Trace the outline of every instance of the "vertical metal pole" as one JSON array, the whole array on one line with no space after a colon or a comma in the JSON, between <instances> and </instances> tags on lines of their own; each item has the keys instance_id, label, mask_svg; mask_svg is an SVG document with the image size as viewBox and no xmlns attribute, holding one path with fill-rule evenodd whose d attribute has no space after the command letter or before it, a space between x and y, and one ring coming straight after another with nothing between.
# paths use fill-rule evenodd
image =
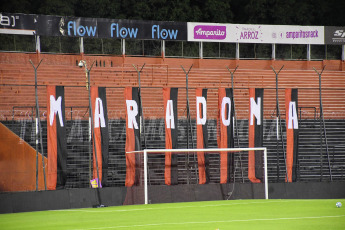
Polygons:
<instances>
[{"instance_id":1,"label":"vertical metal pole","mask_svg":"<svg viewBox=\"0 0 345 230\"><path fill-rule=\"evenodd\" d=\"M133 65L138 74L138 85L139 87L138 94L140 106L139 114L140 122L140 141L141 139L141 133L143 132L144 145L144 149L148 148L147 147L146 142L145 125L145 122L143 113L143 109L141 95L141 75L140 75L145 65L145 62L140 71L138 70L134 64Z\"/></svg>"},{"instance_id":2,"label":"vertical metal pole","mask_svg":"<svg viewBox=\"0 0 345 230\"><path fill-rule=\"evenodd\" d=\"M240 58L239 44L240 43L236 43L236 60L239 60Z\"/></svg>"},{"instance_id":3,"label":"vertical metal pole","mask_svg":"<svg viewBox=\"0 0 345 230\"><path fill-rule=\"evenodd\" d=\"M203 59L203 42L199 42L199 58L202 59Z\"/></svg>"},{"instance_id":4,"label":"vertical metal pole","mask_svg":"<svg viewBox=\"0 0 345 230\"><path fill-rule=\"evenodd\" d=\"M162 40L161 43L161 54L162 58L165 58L165 40Z\"/></svg>"},{"instance_id":5,"label":"vertical metal pole","mask_svg":"<svg viewBox=\"0 0 345 230\"><path fill-rule=\"evenodd\" d=\"M98 156L97 149L95 141L94 123L93 116L93 111L91 99L91 93L90 76L90 72L95 62L96 61L94 61L89 69L88 69L85 61L83 61L86 73L87 73L87 85L89 101L89 114L91 118L91 130L93 142L92 147L94 148L95 154L96 168L98 183L97 192L98 200L99 204L98 207L104 207L104 205L102 205L102 203L99 191L101 184L98 165Z\"/></svg>"},{"instance_id":6,"label":"vertical metal pole","mask_svg":"<svg viewBox=\"0 0 345 230\"><path fill-rule=\"evenodd\" d=\"M309 44L307 44L307 61L310 61L311 59L311 45Z\"/></svg>"},{"instance_id":7,"label":"vertical metal pole","mask_svg":"<svg viewBox=\"0 0 345 230\"><path fill-rule=\"evenodd\" d=\"M325 68L325 66L323 66L323 68L321 72L319 73L313 66L313 68L318 75L319 77L319 91L320 109L320 130L321 128L321 121L322 119L323 127L323 131L325 139L326 149L328 163L330 178L331 181L333 181L331 166L330 162L329 151L328 144L327 135L324 118L323 113L322 95L321 84L321 76ZM321 156L322 154L322 147L321 149ZM321 142L322 144L322 141Z\"/></svg>"},{"instance_id":8,"label":"vertical metal pole","mask_svg":"<svg viewBox=\"0 0 345 230\"><path fill-rule=\"evenodd\" d=\"M89 180L92 180L92 153L93 153L92 146L92 131L91 124L92 126L91 119L91 115L89 111L89 131L88 129L89 133L88 132L89 136ZM90 183L90 187L92 187L91 185Z\"/></svg>"},{"instance_id":9,"label":"vertical metal pole","mask_svg":"<svg viewBox=\"0 0 345 230\"><path fill-rule=\"evenodd\" d=\"M39 53L41 52L40 37L39 35L34 36L36 37L36 52Z\"/></svg>"},{"instance_id":10,"label":"vertical metal pole","mask_svg":"<svg viewBox=\"0 0 345 230\"><path fill-rule=\"evenodd\" d=\"M231 82L233 94L233 98L234 116L234 123L237 142L237 147L240 148L239 137L238 130L237 119L235 103L234 98L234 74L238 67L238 64L232 73L228 66L226 66L231 75ZM243 184L244 182L244 176L243 172L242 163L241 154L239 154L240 166L242 181ZM235 179L235 174L234 177Z\"/></svg>"},{"instance_id":11,"label":"vertical metal pole","mask_svg":"<svg viewBox=\"0 0 345 230\"><path fill-rule=\"evenodd\" d=\"M276 44L272 44L272 58L271 56L272 60L274 60L276 59Z\"/></svg>"},{"instance_id":12,"label":"vertical metal pole","mask_svg":"<svg viewBox=\"0 0 345 230\"><path fill-rule=\"evenodd\" d=\"M189 132L191 132L192 138L192 148L194 148L193 141L193 133L190 126L191 121L190 114L189 100L188 91L188 75L193 66L192 64L187 73L185 70L182 65L181 67L185 73L186 75L186 97L187 115L187 149L189 149ZM189 168L189 157L187 153L187 156L186 165L188 177L187 178L187 184L189 184L190 175Z\"/></svg>"},{"instance_id":13,"label":"vertical metal pole","mask_svg":"<svg viewBox=\"0 0 345 230\"><path fill-rule=\"evenodd\" d=\"M274 72L276 76L276 103L277 117L279 124L279 129L281 141L283 153L284 160L285 166L285 173L287 181L289 181L287 170L286 156L285 153L285 146L283 136L282 126L281 121L280 110L279 105L278 88L278 76L282 69L283 69L284 65L283 65L279 71L277 73L275 70L271 65L271 67ZM278 135L277 137L277 146L278 144ZM278 150L277 152L277 157L278 155ZM277 128L278 130L278 127Z\"/></svg>"},{"instance_id":14,"label":"vertical metal pole","mask_svg":"<svg viewBox=\"0 0 345 230\"><path fill-rule=\"evenodd\" d=\"M125 39L121 39L121 46L122 50L122 54L124 57L126 53L125 50L126 50L125 47Z\"/></svg>"},{"instance_id":15,"label":"vertical metal pole","mask_svg":"<svg viewBox=\"0 0 345 230\"><path fill-rule=\"evenodd\" d=\"M80 54L84 54L84 48L83 37L80 37L80 48L79 46L80 50Z\"/></svg>"},{"instance_id":16,"label":"vertical metal pole","mask_svg":"<svg viewBox=\"0 0 345 230\"><path fill-rule=\"evenodd\" d=\"M101 183L100 181L98 165L98 157L96 145L95 141L94 124L93 115L93 111L91 99L91 93L90 76L90 72L95 62L93 62L93 63L89 69L87 68L86 63L84 60L84 64L85 70L87 74L87 85L89 104L89 117L91 120L91 130L92 140L93 138L92 146L95 152L96 169L97 173L98 185L99 188Z\"/></svg>"},{"instance_id":17,"label":"vertical metal pole","mask_svg":"<svg viewBox=\"0 0 345 230\"><path fill-rule=\"evenodd\" d=\"M38 147L39 149L38 144L39 140L38 139L38 134L40 134L40 143L41 147L42 163L43 173L45 190L47 190L46 181L45 168L44 155L43 148L42 135L40 122L39 113L38 93L37 84L37 70L43 60L42 58L36 68L31 60L29 60L32 65L34 69L35 75L35 93L36 113L36 117L35 121L36 127L36 191L38 191Z\"/></svg>"}]
</instances>

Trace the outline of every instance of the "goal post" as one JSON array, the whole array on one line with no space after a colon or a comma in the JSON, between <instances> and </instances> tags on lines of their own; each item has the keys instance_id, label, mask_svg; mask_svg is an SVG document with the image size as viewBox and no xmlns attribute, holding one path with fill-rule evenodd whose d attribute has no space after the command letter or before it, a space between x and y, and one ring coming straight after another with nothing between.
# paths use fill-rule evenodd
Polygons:
<instances>
[{"instance_id":1,"label":"goal post","mask_svg":"<svg viewBox=\"0 0 345 230\"><path fill-rule=\"evenodd\" d=\"M126 154L139 154L142 160L141 166L143 170L143 179L142 183L144 188L144 203L147 204L149 203L148 185L149 171L148 162L149 156L158 155L164 155L168 153L171 154L186 154L184 155L203 153L208 154L212 154L229 153L248 152L248 153L252 152L256 153L257 152L263 153L262 156L263 160L262 168L262 172L263 176L262 178L264 185L264 198L268 200L268 187L267 164L267 147L255 147L253 148L222 148L200 149L146 149L138 151L126 152ZM163 161L159 163L163 164Z\"/></svg>"}]
</instances>

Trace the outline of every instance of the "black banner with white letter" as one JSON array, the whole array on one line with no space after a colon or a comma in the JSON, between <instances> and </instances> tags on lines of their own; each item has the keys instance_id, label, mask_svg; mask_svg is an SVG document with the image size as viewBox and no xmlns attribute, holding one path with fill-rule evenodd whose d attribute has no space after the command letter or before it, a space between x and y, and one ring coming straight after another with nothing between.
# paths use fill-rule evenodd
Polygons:
<instances>
[{"instance_id":1,"label":"black banner with white letter","mask_svg":"<svg viewBox=\"0 0 345 230\"><path fill-rule=\"evenodd\" d=\"M64 188L67 178L67 153L66 130L65 109L64 86L47 86L47 141L48 163L48 169L47 186L48 190L54 190L57 188Z\"/></svg>"}]
</instances>

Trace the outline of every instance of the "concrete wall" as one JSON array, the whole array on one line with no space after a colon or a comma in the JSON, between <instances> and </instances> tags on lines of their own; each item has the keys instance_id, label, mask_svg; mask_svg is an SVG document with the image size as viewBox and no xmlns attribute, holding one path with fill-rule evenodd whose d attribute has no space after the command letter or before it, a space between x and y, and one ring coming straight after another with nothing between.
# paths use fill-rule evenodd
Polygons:
<instances>
[{"instance_id":1,"label":"concrete wall","mask_svg":"<svg viewBox=\"0 0 345 230\"><path fill-rule=\"evenodd\" d=\"M96 207L101 203L106 206L117 206L127 204L143 203L143 187L136 187L128 189L125 187L101 188L98 193L97 189L76 189L49 191L6 193L0 194L0 213L9 213L50 210ZM161 203L184 202L235 199L260 199L264 198L264 193L263 184L242 184L230 184L222 185L218 184L196 185L158 186L149 186L149 199L151 203ZM345 182L320 182L316 183L271 183L269 186L269 199L336 199L345 197ZM231 190L233 193L229 197Z\"/></svg>"}]
</instances>

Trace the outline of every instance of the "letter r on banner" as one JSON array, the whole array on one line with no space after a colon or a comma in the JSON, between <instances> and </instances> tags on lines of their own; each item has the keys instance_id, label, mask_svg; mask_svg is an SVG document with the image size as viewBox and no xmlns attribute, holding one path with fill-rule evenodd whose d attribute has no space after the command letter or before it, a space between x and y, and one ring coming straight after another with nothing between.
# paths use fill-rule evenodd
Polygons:
<instances>
[{"instance_id":1,"label":"letter r on banner","mask_svg":"<svg viewBox=\"0 0 345 230\"><path fill-rule=\"evenodd\" d=\"M136 121L136 117L138 114L138 106L135 100L126 100L127 109L128 119L128 128L133 129L134 126L134 129L138 129L138 125Z\"/></svg>"}]
</instances>

